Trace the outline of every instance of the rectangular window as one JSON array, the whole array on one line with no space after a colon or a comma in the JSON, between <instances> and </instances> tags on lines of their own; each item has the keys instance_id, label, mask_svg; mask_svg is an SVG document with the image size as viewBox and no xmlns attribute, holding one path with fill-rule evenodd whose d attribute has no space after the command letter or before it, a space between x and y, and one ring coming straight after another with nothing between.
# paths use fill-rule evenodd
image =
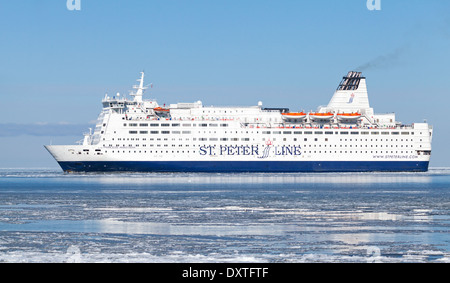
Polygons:
<instances>
[{"instance_id":1,"label":"rectangular window","mask_svg":"<svg viewBox=\"0 0 450 283\"><path fill-rule=\"evenodd\" d=\"M284 131L283 134L292 134L292 132L290 131Z\"/></svg>"},{"instance_id":2,"label":"rectangular window","mask_svg":"<svg viewBox=\"0 0 450 283\"><path fill-rule=\"evenodd\" d=\"M348 132L345 132L343 131L339 133L342 135L348 135Z\"/></svg>"},{"instance_id":3,"label":"rectangular window","mask_svg":"<svg viewBox=\"0 0 450 283\"><path fill-rule=\"evenodd\" d=\"M374 131L370 133L373 135L378 135L379 133L380 132Z\"/></svg>"},{"instance_id":4,"label":"rectangular window","mask_svg":"<svg viewBox=\"0 0 450 283\"><path fill-rule=\"evenodd\" d=\"M321 131L315 131L314 133L320 135L324 133Z\"/></svg>"},{"instance_id":5,"label":"rectangular window","mask_svg":"<svg viewBox=\"0 0 450 283\"><path fill-rule=\"evenodd\" d=\"M150 124L150 127L159 127L159 124Z\"/></svg>"},{"instance_id":6,"label":"rectangular window","mask_svg":"<svg viewBox=\"0 0 450 283\"><path fill-rule=\"evenodd\" d=\"M389 135L389 132L381 132L381 135Z\"/></svg>"},{"instance_id":7,"label":"rectangular window","mask_svg":"<svg viewBox=\"0 0 450 283\"><path fill-rule=\"evenodd\" d=\"M199 124L200 127L207 127L207 124Z\"/></svg>"},{"instance_id":8,"label":"rectangular window","mask_svg":"<svg viewBox=\"0 0 450 283\"><path fill-rule=\"evenodd\" d=\"M303 133L300 131L294 131L294 135L295 134L301 135Z\"/></svg>"},{"instance_id":9,"label":"rectangular window","mask_svg":"<svg viewBox=\"0 0 450 283\"><path fill-rule=\"evenodd\" d=\"M161 131L162 134L170 134L170 131Z\"/></svg>"},{"instance_id":10,"label":"rectangular window","mask_svg":"<svg viewBox=\"0 0 450 283\"><path fill-rule=\"evenodd\" d=\"M179 127L181 125L179 124L172 124L172 127Z\"/></svg>"},{"instance_id":11,"label":"rectangular window","mask_svg":"<svg viewBox=\"0 0 450 283\"><path fill-rule=\"evenodd\" d=\"M129 134L137 134L137 131L129 131Z\"/></svg>"},{"instance_id":12,"label":"rectangular window","mask_svg":"<svg viewBox=\"0 0 450 283\"><path fill-rule=\"evenodd\" d=\"M182 134L191 134L191 131L182 131Z\"/></svg>"},{"instance_id":13,"label":"rectangular window","mask_svg":"<svg viewBox=\"0 0 450 283\"><path fill-rule=\"evenodd\" d=\"M370 133L366 131L364 131L360 133L362 134L360 135L367 135Z\"/></svg>"},{"instance_id":14,"label":"rectangular window","mask_svg":"<svg viewBox=\"0 0 450 283\"><path fill-rule=\"evenodd\" d=\"M359 135L359 132L351 132L352 135Z\"/></svg>"},{"instance_id":15,"label":"rectangular window","mask_svg":"<svg viewBox=\"0 0 450 283\"><path fill-rule=\"evenodd\" d=\"M137 123L130 123L129 126L132 127L137 127Z\"/></svg>"},{"instance_id":16,"label":"rectangular window","mask_svg":"<svg viewBox=\"0 0 450 283\"><path fill-rule=\"evenodd\" d=\"M182 124L183 127L191 127L191 124Z\"/></svg>"},{"instance_id":17,"label":"rectangular window","mask_svg":"<svg viewBox=\"0 0 450 283\"><path fill-rule=\"evenodd\" d=\"M150 131L150 134L159 134L159 131Z\"/></svg>"},{"instance_id":18,"label":"rectangular window","mask_svg":"<svg viewBox=\"0 0 450 283\"><path fill-rule=\"evenodd\" d=\"M325 134L328 135L333 135L333 132L331 131L326 131Z\"/></svg>"},{"instance_id":19,"label":"rectangular window","mask_svg":"<svg viewBox=\"0 0 450 283\"><path fill-rule=\"evenodd\" d=\"M140 134L148 134L148 131L140 131Z\"/></svg>"},{"instance_id":20,"label":"rectangular window","mask_svg":"<svg viewBox=\"0 0 450 283\"><path fill-rule=\"evenodd\" d=\"M146 123L142 123L138 125L141 127L148 127L148 124Z\"/></svg>"},{"instance_id":21,"label":"rectangular window","mask_svg":"<svg viewBox=\"0 0 450 283\"><path fill-rule=\"evenodd\" d=\"M171 125L169 124L161 124L161 127L169 127Z\"/></svg>"},{"instance_id":22,"label":"rectangular window","mask_svg":"<svg viewBox=\"0 0 450 283\"><path fill-rule=\"evenodd\" d=\"M401 132L402 135L409 135L409 132Z\"/></svg>"},{"instance_id":23,"label":"rectangular window","mask_svg":"<svg viewBox=\"0 0 450 283\"><path fill-rule=\"evenodd\" d=\"M305 131L304 134L306 134L311 135L312 133L312 131Z\"/></svg>"}]
</instances>

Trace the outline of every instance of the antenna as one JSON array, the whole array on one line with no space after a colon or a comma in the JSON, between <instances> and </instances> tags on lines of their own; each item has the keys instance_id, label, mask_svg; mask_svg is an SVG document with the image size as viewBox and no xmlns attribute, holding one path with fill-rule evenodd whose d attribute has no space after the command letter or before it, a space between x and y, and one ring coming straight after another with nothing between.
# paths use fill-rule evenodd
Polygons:
<instances>
[{"instance_id":1,"label":"antenna","mask_svg":"<svg viewBox=\"0 0 450 283\"><path fill-rule=\"evenodd\" d=\"M129 94L135 97L134 100L137 102L142 102L142 97L145 90L148 89L148 86L144 86L144 72L141 72L141 78L137 80L139 83L139 85L135 85L134 84L133 89L136 89L136 92L132 92Z\"/></svg>"}]
</instances>

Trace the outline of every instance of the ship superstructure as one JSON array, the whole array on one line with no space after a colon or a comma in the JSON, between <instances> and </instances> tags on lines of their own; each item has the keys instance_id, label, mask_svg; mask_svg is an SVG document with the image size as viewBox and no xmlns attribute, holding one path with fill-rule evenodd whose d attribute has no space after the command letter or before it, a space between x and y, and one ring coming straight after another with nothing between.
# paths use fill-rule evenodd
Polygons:
<instances>
[{"instance_id":1,"label":"ship superstructure","mask_svg":"<svg viewBox=\"0 0 450 283\"><path fill-rule=\"evenodd\" d=\"M145 89L143 71L138 85L134 86L133 99L106 95L102 101L103 109L98 118L95 130L86 134L81 144L45 146L65 172L113 171L142 172L352 172L375 171L427 171L431 155L432 127L426 123L417 123L406 125L396 121L395 114L375 114L369 103L365 77L359 72L350 72L343 78L328 105L309 112L292 112L287 108L265 108L260 101L256 106L240 107L213 107L203 106L202 102L180 103L160 106L155 100L143 100Z\"/></svg>"}]
</instances>

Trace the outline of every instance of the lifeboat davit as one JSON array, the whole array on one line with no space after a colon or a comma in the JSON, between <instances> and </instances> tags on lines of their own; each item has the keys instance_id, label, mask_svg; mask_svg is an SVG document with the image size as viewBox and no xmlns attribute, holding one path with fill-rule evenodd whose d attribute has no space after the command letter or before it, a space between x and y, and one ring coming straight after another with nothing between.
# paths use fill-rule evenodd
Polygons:
<instances>
[{"instance_id":1,"label":"lifeboat davit","mask_svg":"<svg viewBox=\"0 0 450 283\"><path fill-rule=\"evenodd\" d=\"M311 119L316 120L329 120L333 118L334 116L334 114L330 112L326 112L328 113L310 113L309 115Z\"/></svg>"},{"instance_id":2,"label":"lifeboat davit","mask_svg":"<svg viewBox=\"0 0 450 283\"><path fill-rule=\"evenodd\" d=\"M297 112L299 113L291 112L289 113L282 113L283 117L283 118L292 119L303 119L305 118L307 114L303 112Z\"/></svg>"},{"instance_id":3,"label":"lifeboat davit","mask_svg":"<svg viewBox=\"0 0 450 283\"><path fill-rule=\"evenodd\" d=\"M361 116L361 114L359 113L338 113L337 115L338 119L343 120L356 120L360 118Z\"/></svg>"}]
</instances>

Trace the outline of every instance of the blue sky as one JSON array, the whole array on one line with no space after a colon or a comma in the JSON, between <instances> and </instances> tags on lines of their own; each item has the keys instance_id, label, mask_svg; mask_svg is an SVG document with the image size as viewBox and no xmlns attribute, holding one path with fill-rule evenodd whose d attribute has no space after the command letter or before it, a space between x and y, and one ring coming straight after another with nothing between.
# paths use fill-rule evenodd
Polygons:
<instances>
[{"instance_id":1,"label":"blue sky","mask_svg":"<svg viewBox=\"0 0 450 283\"><path fill-rule=\"evenodd\" d=\"M367 78L370 103L377 113L396 112L397 119L405 123L422 122L424 118L436 128L433 146L432 166L450 166L448 107L450 99L450 0L417 0L403 1L381 0L381 11L368 11L365 0L270 1L262 0L205 0L113 1L81 0L81 11L68 11L65 0L0 0L0 95L3 107L0 124L0 167L58 167L42 145L50 142L54 144L73 143L78 140L100 113L103 94L128 93L142 69L146 71L148 81L155 87L146 95L162 104L202 100L205 105L256 105L259 100L266 106L311 110L328 103L342 76L351 70L361 70Z\"/></svg>"}]
</instances>

